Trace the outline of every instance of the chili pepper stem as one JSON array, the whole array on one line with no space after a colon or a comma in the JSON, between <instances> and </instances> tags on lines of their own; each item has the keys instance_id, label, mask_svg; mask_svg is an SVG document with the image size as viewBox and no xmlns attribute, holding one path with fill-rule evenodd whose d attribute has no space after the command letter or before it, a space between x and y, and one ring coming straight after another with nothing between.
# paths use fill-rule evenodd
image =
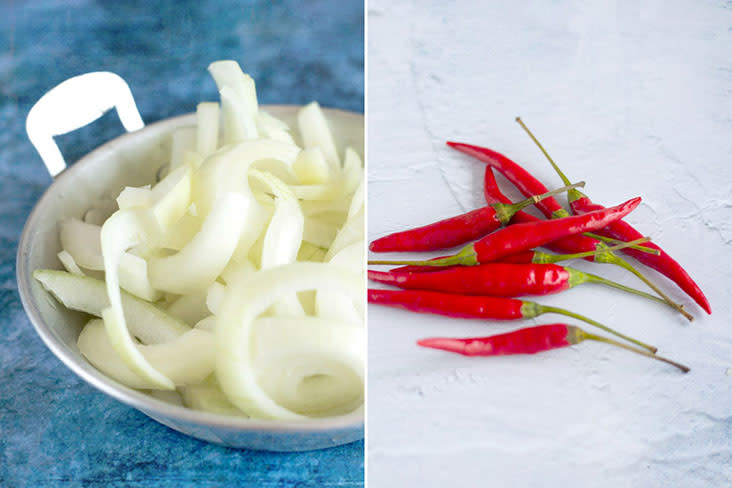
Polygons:
<instances>
[{"instance_id":1,"label":"chili pepper stem","mask_svg":"<svg viewBox=\"0 0 732 488\"><path fill-rule=\"evenodd\" d=\"M567 316L590 324L622 339L637 345L654 353L657 352L657 348L625 335L587 317L562 308L544 305L536 304L537 315L547 313L554 313Z\"/></svg>"},{"instance_id":2,"label":"chili pepper stem","mask_svg":"<svg viewBox=\"0 0 732 488\"><path fill-rule=\"evenodd\" d=\"M586 232L582 235L604 242L611 243L614 245L625 242L620 240L600 235L595 233L590 232ZM659 251L654 249L648 248L644 246L638 245L633 245L629 246L639 251L645 252L649 254L659 255L661 253ZM556 219L560 218L564 218L571 215L564 209L560 209L552 213L552 218Z\"/></svg>"},{"instance_id":3,"label":"chili pepper stem","mask_svg":"<svg viewBox=\"0 0 732 488\"><path fill-rule=\"evenodd\" d=\"M677 303L672 300L652 282L633 266L625 260L617 256L613 255L613 258L608 261L622 267L630 272L640 279L644 283L661 297L665 303L679 312L690 322L694 320L693 316L684 310L683 306Z\"/></svg>"},{"instance_id":4,"label":"chili pepper stem","mask_svg":"<svg viewBox=\"0 0 732 488\"><path fill-rule=\"evenodd\" d=\"M523 128L538 147L550 163L565 185L570 184L568 179L548 153L543 146L523 122L520 117L516 117L516 121ZM603 236L593 233L584 233L588 236L606 242L611 242L615 244L621 241ZM570 202L578 199L584 196L581 192L575 189L568 190L568 198ZM661 255L658 250L646 248L642 246L633 247L633 248L650 254ZM566 212L562 208L562 212L557 211L557 216L562 217L566 216Z\"/></svg>"},{"instance_id":5,"label":"chili pepper stem","mask_svg":"<svg viewBox=\"0 0 732 488\"><path fill-rule=\"evenodd\" d=\"M690 368L677 362L655 354L650 353L641 349L624 344L609 338L604 337L589 333L581 329L578 329L579 333L576 338L577 342L581 342L583 340L591 340L610 344L636 353L641 355L661 361L676 367L685 373L689 372Z\"/></svg>"},{"instance_id":6,"label":"chili pepper stem","mask_svg":"<svg viewBox=\"0 0 732 488\"><path fill-rule=\"evenodd\" d=\"M547 192L539 195L535 195L517 203L509 204L498 203L494 205L497 217L502 224L507 224L516 213L531 205L535 204L545 199L574 189L578 187L585 187L585 181L581 181L573 184L567 183L564 187Z\"/></svg>"},{"instance_id":7,"label":"chili pepper stem","mask_svg":"<svg viewBox=\"0 0 732 488\"><path fill-rule=\"evenodd\" d=\"M585 236L615 245L625 242L621 240L612 238L589 232L584 233ZM641 245L632 245L631 247L636 250L655 255L660 255L660 251L656 249L649 248Z\"/></svg>"},{"instance_id":8,"label":"chili pepper stem","mask_svg":"<svg viewBox=\"0 0 732 488\"><path fill-rule=\"evenodd\" d=\"M564 183L568 185L568 180L567 178L542 145L534 135L528 128L521 119L518 115L515 120L527 133L543 153L555 170Z\"/></svg>"},{"instance_id":9,"label":"chili pepper stem","mask_svg":"<svg viewBox=\"0 0 732 488\"><path fill-rule=\"evenodd\" d=\"M539 148L548 160L563 182L568 181L567 178L542 145L534 135L523 122L520 117L516 117L516 122L520 125ZM570 203L584 196L584 194L578 190L574 189L568 192L568 199Z\"/></svg>"},{"instance_id":10,"label":"chili pepper stem","mask_svg":"<svg viewBox=\"0 0 732 488\"><path fill-rule=\"evenodd\" d=\"M396 265L419 266L456 266L460 265L465 266L474 266L478 264L477 255L472 245L467 245L454 255L442 258L424 261L401 261L379 260L369 260L366 264L373 265Z\"/></svg>"},{"instance_id":11,"label":"chili pepper stem","mask_svg":"<svg viewBox=\"0 0 732 488\"><path fill-rule=\"evenodd\" d=\"M684 310L682 306L672 301L644 276L628 263L624 261L621 263L617 263L634 274L651 288L671 306L677 310L690 321L693 321L693 317L689 313ZM526 126L518 116L516 120L522 127L536 144L543 153L562 180L563 181L569 181L558 166L531 131ZM570 203L584 196L582 193L574 189L568 192L568 198ZM660 250L654 250L653 254L660 256ZM645 252L647 248L639 247L637 249ZM591 237L599 239L602 237L593 234Z\"/></svg>"},{"instance_id":12,"label":"chili pepper stem","mask_svg":"<svg viewBox=\"0 0 732 488\"><path fill-rule=\"evenodd\" d=\"M570 272L570 287L586 282L591 283L596 283L601 284L621 290L630 293L665 304L663 299L648 293L621 284L594 274L583 272L573 268L565 267L566 270Z\"/></svg>"},{"instance_id":13,"label":"chili pepper stem","mask_svg":"<svg viewBox=\"0 0 732 488\"><path fill-rule=\"evenodd\" d=\"M682 306L674 302L654 284L626 261L618 258L617 264L634 274L654 291L670 306L675 309L691 322L693 318L689 313L684 310ZM569 181L561 170L538 140L518 116L516 120L538 146L562 180L563 181ZM570 202L585 196L577 190L573 190L567 194ZM592 234L591 237L603 240L600 236ZM645 250L642 246L639 250ZM660 254L657 250L656 255Z\"/></svg>"},{"instance_id":14,"label":"chili pepper stem","mask_svg":"<svg viewBox=\"0 0 732 488\"><path fill-rule=\"evenodd\" d=\"M620 244L600 250L590 251L580 253L566 254L535 253L540 257L534 262L537 264L552 264L558 262L567 260L580 259L592 256L597 256L604 253L622 249L647 242L652 240L648 237L644 237L636 240Z\"/></svg>"}]
</instances>

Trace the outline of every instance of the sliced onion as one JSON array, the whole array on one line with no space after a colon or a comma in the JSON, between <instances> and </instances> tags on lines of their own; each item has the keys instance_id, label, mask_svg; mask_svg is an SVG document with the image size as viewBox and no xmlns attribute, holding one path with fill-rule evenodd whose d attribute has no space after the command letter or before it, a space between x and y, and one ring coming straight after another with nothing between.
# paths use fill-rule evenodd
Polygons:
<instances>
[{"instance_id":1,"label":"sliced onion","mask_svg":"<svg viewBox=\"0 0 732 488\"><path fill-rule=\"evenodd\" d=\"M209 311L206 303L207 297L207 293L202 292L183 295L176 299L167 309L167 314L187 324L192 326L209 315Z\"/></svg>"},{"instance_id":2,"label":"sliced onion","mask_svg":"<svg viewBox=\"0 0 732 488\"><path fill-rule=\"evenodd\" d=\"M226 286L217 282L213 282L208 288L206 295L206 305L209 312L214 315L218 315L222 303L225 297L227 291Z\"/></svg>"},{"instance_id":3,"label":"sliced onion","mask_svg":"<svg viewBox=\"0 0 732 488\"><path fill-rule=\"evenodd\" d=\"M261 271L246 282L235 282L223 305L217 325L217 360L216 373L223 390L231 402L249 415L264 418L295 419L303 416L279 404L265 392L259 384L251 363L252 322L283 295L309 289L323 289L345 294L361 306L360 299L363 293L363 281L359 275L334 265L317 263L294 263L289 265ZM351 346L344 344L344 350Z\"/></svg>"},{"instance_id":4,"label":"sliced onion","mask_svg":"<svg viewBox=\"0 0 732 488\"><path fill-rule=\"evenodd\" d=\"M339 231L330 247L325 259L328 260L333 256L346 247L356 242L364 240L365 213L363 208L345 222Z\"/></svg>"},{"instance_id":5,"label":"sliced onion","mask_svg":"<svg viewBox=\"0 0 732 488\"><path fill-rule=\"evenodd\" d=\"M260 263L260 269L266 269L294 262L303 239L304 217L296 199L287 186L280 180L270 174L251 169L249 177L254 177L267 185L275 195L275 210L264 237ZM304 316L304 311L295 293L280 299L274 306L275 313L288 316Z\"/></svg>"},{"instance_id":6,"label":"sliced onion","mask_svg":"<svg viewBox=\"0 0 732 488\"><path fill-rule=\"evenodd\" d=\"M301 415L316 416L350 412L363 402L363 393L365 337L364 329L340 322L311 317L304 318L266 317L255 321L253 327L252 361L258 374L258 381L264 391L278 404ZM320 387L316 397L309 391L316 384Z\"/></svg>"},{"instance_id":7,"label":"sliced onion","mask_svg":"<svg viewBox=\"0 0 732 488\"><path fill-rule=\"evenodd\" d=\"M196 149L199 154L205 156L211 154L218 148L220 111L218 103L212 102L206 102L197 104L197 118Z\"/></svg>"},{"instance_id":8,"label":"sliced onion","mask_svg":"<svg viewBox=\"0 0 732 488\"><path fill-rule=\"evenodd\" d=\"M66 270L71 273L80 276L84 276L83 272L76 263L72 255L63 250L57 254L57 256L63 265Z\"/></svg>"},{"instance_id":9,"label":"sliced onion","mask_svg":"<svg viewBox=\"0 0 732 488\"><path fill-rule=\"evenodd\" d=\"M160 258L151 258L149 262L149 273L151 282L155 288L169 292L182 294L200 292L210 285L223 270L234 252L246 221L247 212L251 202L238 193L226 193L221 196L196 235L184 248L174 255Z\"/></svg>"},{"instance_id":10,"label":"sliced onion","mask_svg":"<svg viewBox=\"0 0 732 488\"><path fill-rule=\"evenodd\" d=\"M303 240L314 246L329 249L338 233L339 229L337 225L320 220L316 218L309 218L305 223L303 235Z\"/></svg>"},{"instance_id":11,"label":"sliced onion","mask_svg":"<svg viewBox=\"0 0 732 488\"><path fill-rule=\"evenodd\" d=\"M144 237L144 232L138 215L133 210L121 210L112 215L103 225L101 233L101 241L105 267L106 279L106 285L110 306L102 311L102 317L112 346L130 370L139 376L143 380L160 389L174 389L173 381L154 368L140 352L136 347L128 331L123 309L119 284L119 267L122 256L126 250L142 241Z\"/></svg>"},{"instance_id":12,"label":"sliced onion","mask_svg":"<svg viewBox=\"0 0 732 488\"><path fill-rule=\"evenodd\" d=\"M200 383L213 372L215 350L213 333L200 329L192 329L172 341L162 344L136 346L142 356L156 369L178 386ZM159 389L159 383L148 380L135 372L121 357L113 346L101 320L96 319L89 322L82 331L77 342L80 351L94 366L109 376L129 387L141 389Z\"/></svg>"},{"instance_id":13,"label":"sliced onion","mask_svg":"<svg viewBox=\"0 0 732 488\"><path fill-rule=\"evenodd\" d=\"M301 246L300 250L298 252L297 260L302 261L323 262L323 261L328 249L314 245L306 241L304 241Z\"/></svg>"},{"instance_id":14,"label":"sliced onion","mask_svg":"<svg viewBox=\"0 0 732 488\"><path fill-rule=\"evenodd\" d=\"M95 270L104 270L104 264L101 249L101 227L99 226L87 223L75 218L71 218L60 223L60 239L62 248L70 254L78 265L84 268Z\"/></svg>"},{"instance_id":15,"label":"sliced onion","mask_svg":"<svg viewBox=\"0 0 732 488\"><path fill-rule=\"evenodd\" d=\"M280 120L268 113L260 110L257 115L256 122L259 133L266 138L287 143L294 144L294 140L289 132L289 126Z\"/></svg>"},{"instance_id":16,"label":"sliced onion","mask_svg":"<svg viewBox=\"0 0 732 488\"><path fill-rule=\"evenodd\" d=\"M148 187L125 187L116 199L119 209L125 209L137 207L144 207L152 205L152 190Z\"/></svg>"},{"instance_id":17,"label":"sliced onion","mask_svg":"<svg viewBox=\"0 0 732 488\"><path fill-rule=\"evenodd\" d=\"M247 417L244 413L232 404L225 395L221 389L214 375L212 375L203 382L197 385L187 386L182 389L183 393L183 401L185 405L192 409L220 414L234 416L240 416Z\"/></svg>"},{"instance_id":18,"label":"sliced onion","mask_svg":"<svg viewBox=\"0 0 732 488\"><path fill-rule=\"evenodd\" d=\"M151 187L125 188L115 201L100 201L100 207L86 211L84 221L73 219L61 224L62 264L73 273L40 269L33 276L66 307L104 318L90 321L79 337L79 350L101 371L120 382L174 404L222 414L271 418L299 418L341 414L362 409L365 349L363 284L364 214L363 164L357 152L346 147L342 165L330 127L317 103L306 106L296 115L301 134L291 134L288 124L259 109L254 82L232 61L221 61L208 67L221 94L221 103L198 104L196 126L178 128L172 136L170 160L158 171L161 181ZM303 151L294 140L303 141Z\"/></svg>"},{"instance_id":19,"label":"sliced onion","mask_svg":"<svg viewBox=\"0 0 732 488\"><path fill-rule=\"evenodd\" d=\"M319 317L353 323L363 323L363 315L359 314L353 301L347 297L326 291L318 291L316 295L315 308L315 312ZM363 265L365 253L365 244L363 240L359 240L343 248L328 261L335 265L342 266L356 273L363 273Z\"/></svg>"},{"instance_id":20,"label":"sliced onion","mask_svg":"<svg viewBox=\"0 0 732 488\"><path fill-rule=\"evenodd\" d=\"M195 152L196 149L197 127L182 127L174 130L172 137L172 143L170 163L170 169L174 170L184 165L186 157L186 153Z\"/></svg>"},{"instance_id":21,"label":"sliced onion","mask_svg":"<svg viewBox=\"0 0 732 488\"><path fill-rule=\"evenodd\" d=\"M302 241L304 218L296 198L283 182L270 174L255 170L251 170L249 175L258 179L269 187L275 195L275 210L264 237L261 264L262 269L294 262Z\"/></svg>"},{"instance_id":22,"label":"sliced onion","mask_svg":"<svg viewBox=\"0 0 732 488\"><path fill-rule=\"evenodd\" d=\"M67 308L84 312L100 318L103 310L109 306L105 282L90 277L74 275L66 272L54 270L35 270L33 275L53 296ZM144 344L155 344L167 342L173 340L190 329L188 325L177 318L164 312L159 307L123 292L120 294L126 320L130 327L130 333Z\"/></svg>"},{"instance_id":23,"label":"sliced onion","mask_svg":"<svg viewBox=\"0 0 732 488\"><path fill-rule=\"evenodd\" d=\"M70 219L61 223L61 239L64 252L68 254L63 257L67 264L71 266L70 259L84 268L92 270L104 270L104 264L101 246L101 227L83 222L77 219ZM146 261L130 253L124 252L120 262L119 278L121 288L145 300L154 301L159 299L160 295L149 282Z\"/></svg>"},{"instance_id":24,"label":"sliced onion","mask_svg":"<svg viewBox=\"0 0 732 488\"><path fill-rule=\"evenodd\" d=\"M331 169L333 174L339 174L341 166L334 139L324 115L318 103L312 102L299 110L297 115L298 125L305 148L318 147L322 152Z\"/></svg>"},{"instance_id":25,"label":"sliced onion","mask_svg":"<svg viewBox=\"0 0 732 488\"><path fill-rule=\"evenodd\" d=\"M219 61L211 64L208 68L216 83L220 93L224 120L223 128L225 144L251 139L256 139L258 135L255 118L258 111L258 105L254 80L242 72L238 64L233 61Z\"/></svg>"},{"instance_id":26,"label":"sliced onion","mask_svg":"<svg viewBox=\"0 0 732 488\"><path fill-rule=\"evenodd\" d=\"M346 149L343 167L343 182L344 192L351 195L364 180L363 175L363 165L360 158L355 150L350 147Z\"/></svg>"},{"instance_id":27,"label":"sliced onion","mask_svg":"<svg viewBox=\"0 0 732 488\"><path fill-rule=\"evenodd\" d=\"M300 183L304 185L316 185L328 183L331 178L331 173L329 165L319 147L311 147L311 148L303 150L293 164L293 170Z\"/></svg>"}]
</instances>

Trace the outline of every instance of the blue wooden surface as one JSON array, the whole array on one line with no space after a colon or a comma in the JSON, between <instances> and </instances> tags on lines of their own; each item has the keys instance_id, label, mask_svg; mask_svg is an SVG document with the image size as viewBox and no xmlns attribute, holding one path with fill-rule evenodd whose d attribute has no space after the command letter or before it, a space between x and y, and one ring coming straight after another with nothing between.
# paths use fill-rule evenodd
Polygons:
<instances>
[{"instance_id":1,"label":"blue wooden surface","mask_svg":"<svg viewBox=\"0 0 732 488\"><path fill-rule=\"evenodd\" d=\"M78 379L46 349L30 324L20 304L15 282L15 254L20 231L33 205L51 181L24 133L25 118L32 104L50 88L69 77L88 71L107 70L120 74L130 85L146 123L192 111L200 100L217 100L216 88L205 67L216 59L236 59L257 81L260 102L301 104L316 99L323 105L363 112L363 3L358 1L266 1L237 2L232 0L130 2L54 1L0 1L0 486L296 486L363 486L363 442L310 453L278 454L227 449L180 435L93 389ZM87 128L56 138L67 160L73 161L122 132L115 114L108 114Z\"/></svg>"}]
</instances>

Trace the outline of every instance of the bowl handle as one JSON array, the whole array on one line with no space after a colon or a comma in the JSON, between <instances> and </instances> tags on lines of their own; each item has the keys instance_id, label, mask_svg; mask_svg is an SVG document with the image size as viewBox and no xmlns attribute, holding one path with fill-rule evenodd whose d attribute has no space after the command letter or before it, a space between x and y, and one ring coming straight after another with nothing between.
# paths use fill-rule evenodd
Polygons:
<instances>
[{"instance_id":1,"label":"bowl handle","mask_svg":"<svg viewBox=\"0 0 732 488\"><path fill-rule=\"evenodd\" d=\"M64 170L67 165L53 137L70 132L93 122L109 110L114 107L124 128L129 132L141 129L144 125L128 85L122 78L112 72L92 72L70 78L53 88L40 98L31 109L26 120L26 130L29 138L36 149L52 177Z\"/></svg>"}]
</instances>

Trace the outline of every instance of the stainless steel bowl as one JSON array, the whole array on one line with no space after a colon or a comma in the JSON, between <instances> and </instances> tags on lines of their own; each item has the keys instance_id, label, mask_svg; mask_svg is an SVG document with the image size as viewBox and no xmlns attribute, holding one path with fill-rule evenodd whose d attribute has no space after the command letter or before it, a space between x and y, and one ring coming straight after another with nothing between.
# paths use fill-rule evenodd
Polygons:
<instances>
[{"instance_id":1,"label":"stainless steel bowl","mask_svg":"<svg viewBox=\"0 0 732 488\"><path fill-rule=\"evenodd\" d=\"M175 128L195 125L195 113L161 121L121 136L103 145L60 173L43 195L29 216L20 239L17 257L17 282L22 303L38 334L53 353L76 374L95 388L118 400L139 410L156 421L187 435L231 447L275 451L302 451L332 447L362 439L364 434L364 412L341 416L300 421L274 421L239 418L198 411L167 403L125 386L104 375L85 360L77 348L76 341L86 319L84 314L67 310L32 278L32 271L41 268L61 268L56 254L60 251L58 222L73 216L81 218L87 210L115 198L124 186L147 184L155 180L156 171L170 158L171 135ZM363 152L364 138L364 115L333 109L324 109L341 151L347 144ZM262 108L293 126L297 106L270 105Z\"/></svg>"}]
</instances>

